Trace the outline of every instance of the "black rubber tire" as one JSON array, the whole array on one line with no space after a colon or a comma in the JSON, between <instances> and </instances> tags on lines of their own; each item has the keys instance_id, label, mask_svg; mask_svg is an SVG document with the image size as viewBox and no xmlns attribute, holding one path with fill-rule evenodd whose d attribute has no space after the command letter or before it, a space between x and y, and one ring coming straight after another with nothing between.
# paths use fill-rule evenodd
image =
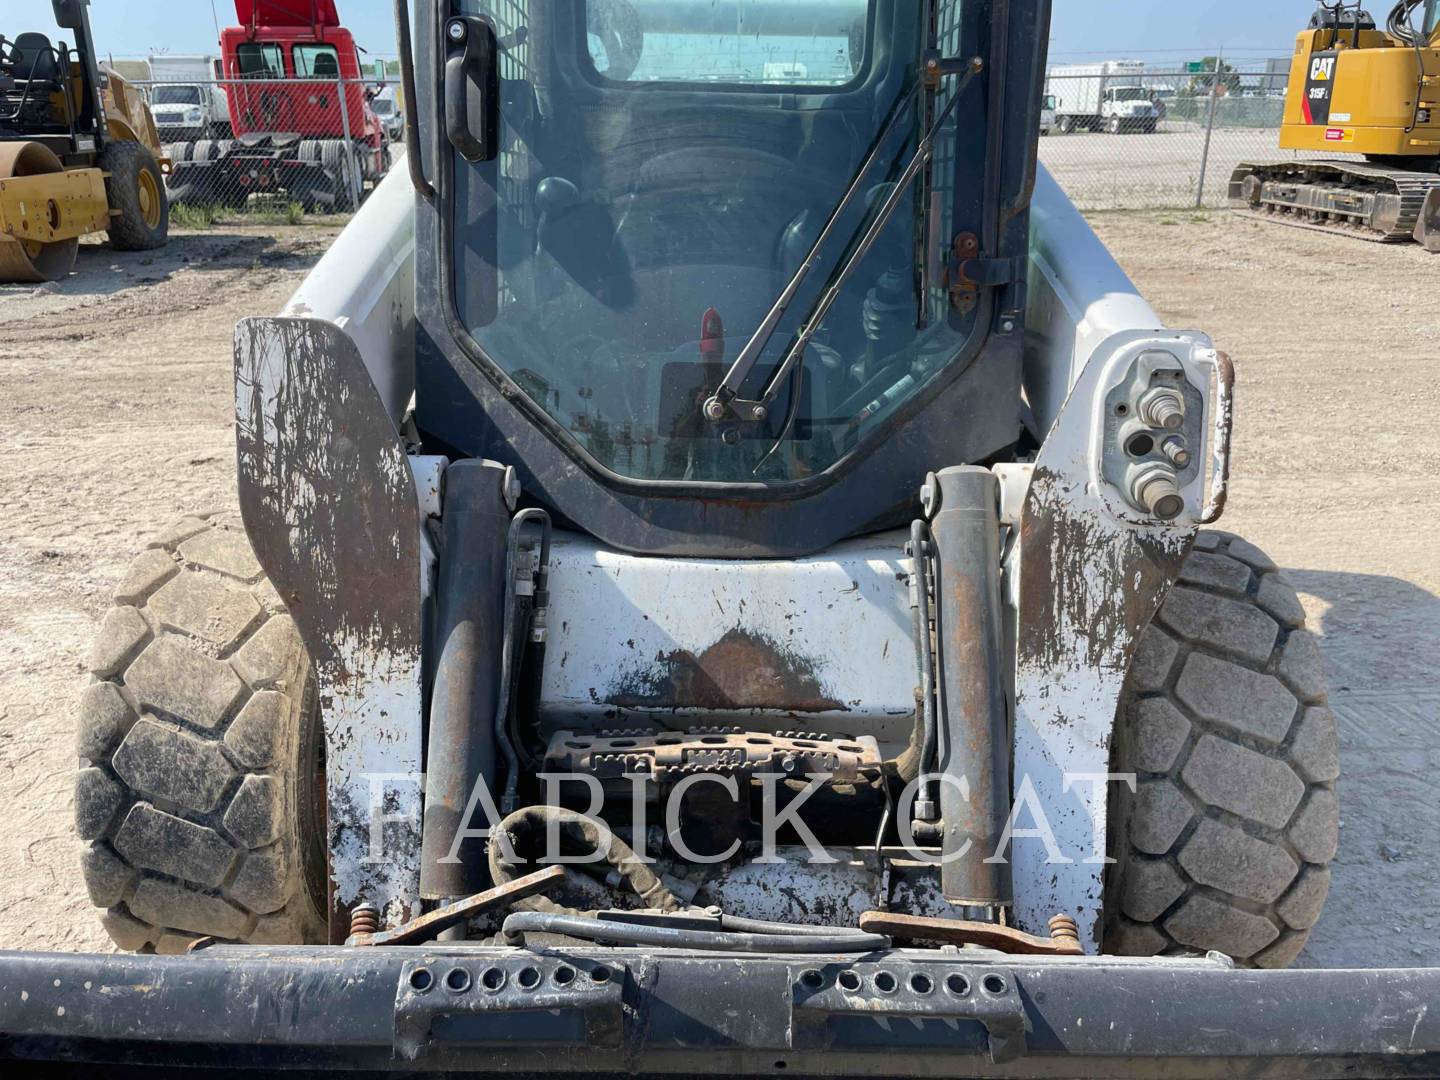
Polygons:
<instances>
[{"instance_id":1,"label":"black rubber tire","mask_svg":"<svg viewBox=\"0 0 1440 1080\"><path fill-rule=\"evenodd\" d=\"M1057 121L1056 127L1060 135L1065 135L1071 134L1075 127L1074 122L1069 116L1062 116Z\"/></svg>"},{"instance_id":2,"label":"black rubber tire","mask_svg":"<svg viewBox=\"0 0 1440 1080\"><path fill-rule=\"evenodd\" d=\"M1104 951L1133 956L1221 951L1247 967L1286 967L1298 956L1323 907L1338 839L1338 739L1316 638L1304 629L1304 612L1294 591L1267 555L1230 533L1205 532L1140 643L1117 717L1114 771L1137 774L1136 794L1119 784L1112 788L1110 849L1118 861L1107 872Z\"/></svg>"},{"instance_id":3,"label":"black rubber tire","mask_svg":"<svg viewBox=\"0 0 1440 1080\"><path fill-rule=\"evenodd\" d=\"M166 530L131 564L95 642L89 662L94 680L82 696L77 746L76 829L84 845L81 865L89 894L113 940L124 950L175 953L200 937L260 944L306 944L326 941L323 743L309 661L292 621L258 565L239 521L207 516L184 518Z\"/></svg>"},{"instance_id":4,"label":"black rubber tire","mask_svg":"<svg viewBox=\"0 0 1440 1080\"><path fill-rule=\"evenodd\" d=\"M1124 130L1124 124L1120 117L1112 117L1109 121L1107 127L1108 132L1113 135L1120 135Z\"/></svg>"},{"instance_id":5,"label":"black rubber tire","mask_svg":"<svg viewBox=\"0 0 1440 1080\"><path fill-rule=\"evenodd\" d=\"M332 213L344 213L352 211L359 205L363 181L357 175L360 164L349 144L342 140L326 140L320 143L321 161L326 175L329 179L333 196Z\"/></svg>"},{"instance_id":6,"label":"black rubber tire","mask_svg":"<svg viewBox=\"0 0 1440 1080\"><path fill-rule=\"evenodd\" d=\"M169 204L165 179L153 154L142 144L131 141L116 141L110 143L99 157L99 167L108 174L105 186L110 209L120 214L111 218L108 234L111 245L121 251L143 251L162 247L168 240ZM153 221L147 221L142 205L141 185L148 185L153 199L158 199L158 213Z\"/></svg>"}]
</instances>

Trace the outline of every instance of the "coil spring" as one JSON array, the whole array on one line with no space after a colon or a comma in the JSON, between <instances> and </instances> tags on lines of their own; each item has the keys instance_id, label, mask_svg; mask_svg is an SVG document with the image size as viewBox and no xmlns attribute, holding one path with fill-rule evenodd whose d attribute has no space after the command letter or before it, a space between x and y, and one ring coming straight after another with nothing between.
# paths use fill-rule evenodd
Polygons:
<instances>
[{"instance_id":1,"label":"coil spring","mask_svg":"<svg viewBox=\"0 0 1440 1080\"><path fill-rule=\"evenodd\" d=\"M1073 917L1063 914L1057 914L1049 920L1048 926L1053 940L1079 943L1078 924Z\"/></svg>"},{"instance_id":2,"label":"coil spring","mask_svg":"<svg viewBox=\"0 0 1440 1080\"><path fill-rule=\"evenodd\" d=\"M376 905L368 903L361 903L353 908L351 913L350 930L351 935L379 933L380 928L380 911Z\"/></svg>"}]
</instances>

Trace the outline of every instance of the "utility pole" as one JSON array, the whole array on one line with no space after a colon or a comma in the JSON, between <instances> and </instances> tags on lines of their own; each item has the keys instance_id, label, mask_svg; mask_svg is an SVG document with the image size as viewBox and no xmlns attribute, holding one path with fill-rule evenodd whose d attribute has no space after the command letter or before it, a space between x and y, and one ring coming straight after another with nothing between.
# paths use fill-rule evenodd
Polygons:
<instances>
[{"instance_id":1,"label":"utility pole","mask_svg":"<svg viewBox=\"0 0 1440 1080\"><path fill-rule=\"evenodd\" d=\"M1195 207L1200 210L1203 206L1206 178L1220 91L1220 84L1224 66L1222 48L1216 57L1210 97L1206 129L1202 151Z\"/></svg>"}]
</instances>

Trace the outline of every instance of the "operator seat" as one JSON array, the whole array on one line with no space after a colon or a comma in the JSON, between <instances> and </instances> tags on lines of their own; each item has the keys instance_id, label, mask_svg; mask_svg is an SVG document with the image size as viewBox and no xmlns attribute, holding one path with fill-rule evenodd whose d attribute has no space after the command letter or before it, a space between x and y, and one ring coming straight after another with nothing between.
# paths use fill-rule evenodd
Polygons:
<instances>
[{"instance_id":1,"label":"operator seat","mask_svg":"<svg viewBox=\"0 0 1440 1080\"><path fill-rule=\"evenodd\" d=\"M313 78L338 79L340 75L338 59L333 53L318 53L315 58L312 71Z\"/></svg>"},{"instance_id":2,"label":"operator seat","mask_svg":"<svg viewBox=\"0 0 1440 1080\"><path fill-rule=\"evenodd\" d=\"M588 317L641 350L667 350L696 339L702 315L712 306L720 309L727 327L741 333L758 324L783 283L779 252L788 226L805 211L822 221L844 188L860 149L840 116L818 118L777 108L773 102L711 104L709 92L674 90L661 95L633 94L582 110L557 111L572 128L576 145L606 147L605 154L572 157L548 175L537 192L540 210L539 245L565 269L574 283L601 303ZM628 314L636 309L648 313L640 322Z\"/></svg>"},{"instance_id":3,"label":"operator seat","mask_svg":"<svg viewBox=\"0 0 1440 1080\"><path fill-rule=\"evenodd\" d=\"M60 79L60 66L57 53L49 38L44 33L26 32L17 36L12 43L12 54L14 61L14 77L18 80L33 80L55 83Z\"/></svg>"}]
</instances>

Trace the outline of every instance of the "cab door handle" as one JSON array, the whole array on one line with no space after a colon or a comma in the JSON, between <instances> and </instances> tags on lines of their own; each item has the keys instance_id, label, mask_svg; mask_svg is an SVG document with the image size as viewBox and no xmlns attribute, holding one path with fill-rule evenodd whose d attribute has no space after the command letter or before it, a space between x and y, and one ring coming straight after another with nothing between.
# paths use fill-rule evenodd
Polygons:
<instances>
[{"instance_id":1,"label":"cab door handle","mask_svg":"<svg viewBox=\"0 0 1440 1080\"><path fill-rule=\"evenodd\" d=\"M450 18L445 28L447 54L444 84L445 123L449 142L466 161L475 162L494 160L498 153L499 109L498 44L494 27L488 20L473 16Z\"/></svg>"}]
</instances>

